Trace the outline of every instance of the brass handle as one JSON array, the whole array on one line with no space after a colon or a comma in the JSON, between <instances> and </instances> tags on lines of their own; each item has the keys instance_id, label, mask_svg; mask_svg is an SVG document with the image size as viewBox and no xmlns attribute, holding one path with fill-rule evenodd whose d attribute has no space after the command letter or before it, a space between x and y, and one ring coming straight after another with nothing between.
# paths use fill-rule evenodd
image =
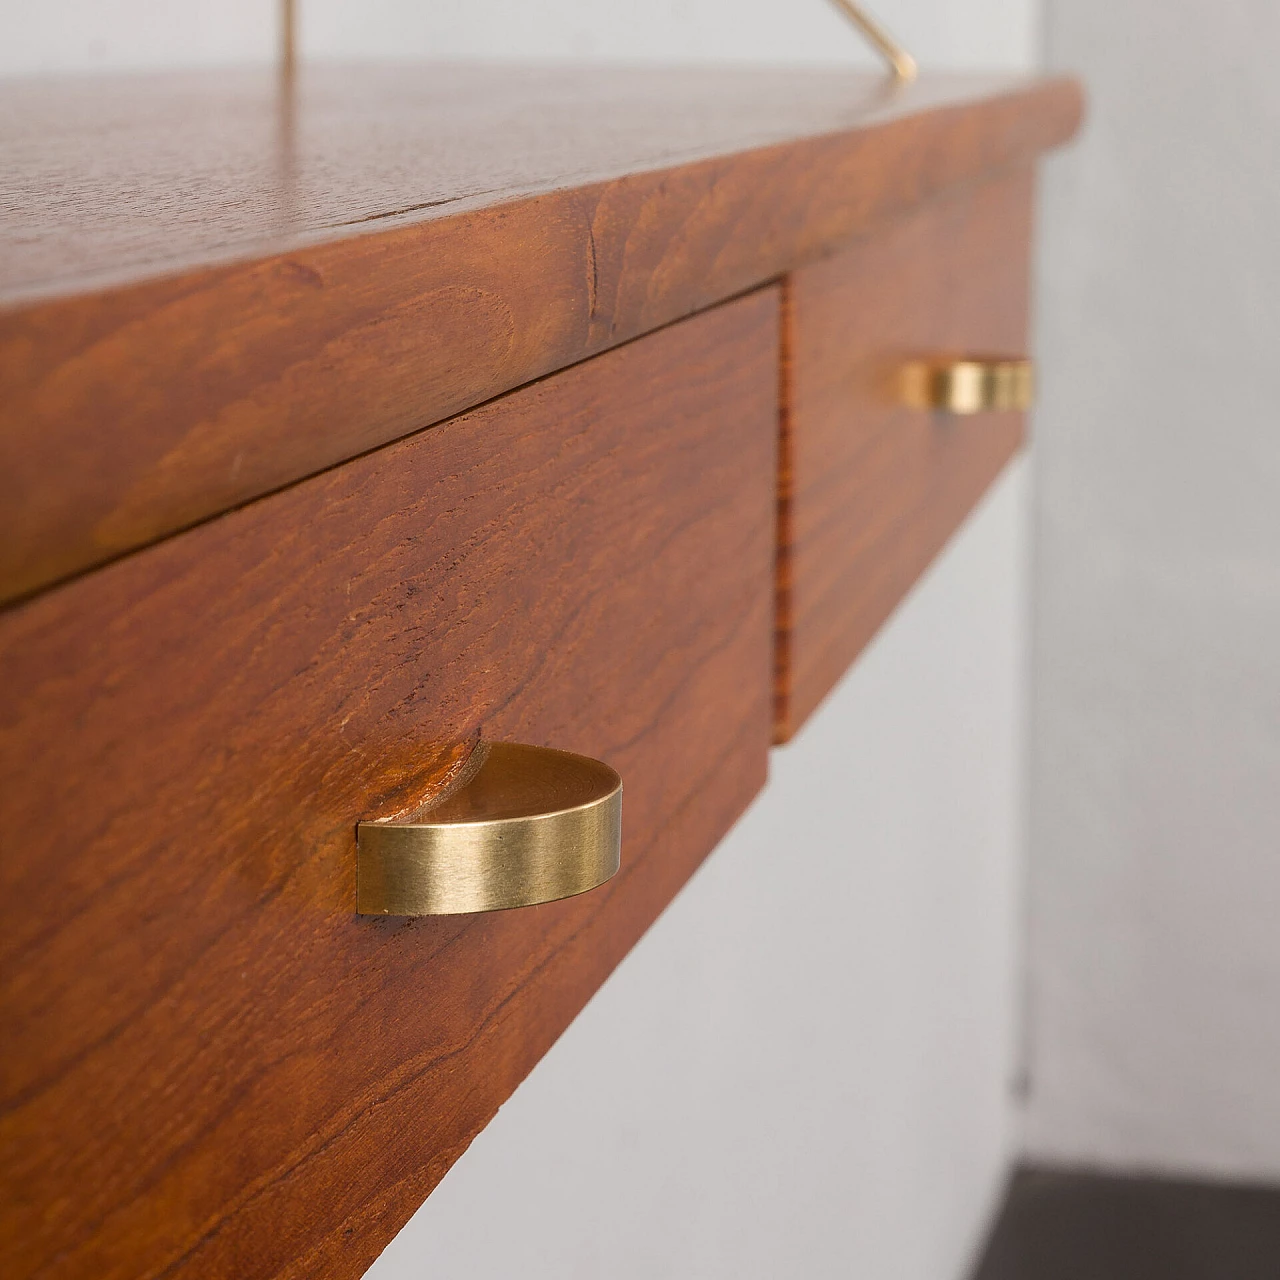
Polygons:
<instances>
[{"instance_id":1,"label":"brass handle","mask_svg":"<svg viewBox=\"0 0 1280 1280\"><path fill-rule=\"evenodd\" d=\"M1035 383L1033 362L1024 358L979 358L975 357L941 363L915 362L904 369L903 394L905 401L914 407L935 409L959 415L968 415L986 411L1024 411L1030 408L1034 399Z\"/></svg>"},{"instance_id":2,"label":"brass handle","mask_svg":"<svg viewBox=\"0 0 1280 1280\"><path fill-rule=\"evenodd\" d=\"M405 916L450 915L525 906L572 896L600 885L616 873L620 859L622 781L612 768L588 757L542 747L494 743L470 778L412 821L358 823L357 910L360 914Z\"/></svg>"}]
</instances>

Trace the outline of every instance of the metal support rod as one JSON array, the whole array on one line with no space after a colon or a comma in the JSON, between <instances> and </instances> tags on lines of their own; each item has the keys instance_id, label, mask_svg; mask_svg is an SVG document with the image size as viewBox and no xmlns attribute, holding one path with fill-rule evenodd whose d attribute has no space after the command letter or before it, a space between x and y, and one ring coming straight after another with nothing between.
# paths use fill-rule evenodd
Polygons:
<instances>
[{"instance_id":1,"label":"metal support rod","mask_svg":"<svg viewBox=\"0 0 1280 1280\"><path fill-rule=\"evenodd\" d=\"M910 82L916 79L918 72L917 62L888 32L881 24L853 0L831 0L835 4L887 61L895 76L903 82Z\"/></svg>"},{"instance_id":2,"label":"metal support rod","mask_svg":"<svg viewBox=\"0 0 1280 1280\"><path fill-rule=\"evenodd\" d=\"M296 41L297 9L296 0L279 0L279 70L282 80L291 83L296 67Z\"/></svg>"}]
</instances>

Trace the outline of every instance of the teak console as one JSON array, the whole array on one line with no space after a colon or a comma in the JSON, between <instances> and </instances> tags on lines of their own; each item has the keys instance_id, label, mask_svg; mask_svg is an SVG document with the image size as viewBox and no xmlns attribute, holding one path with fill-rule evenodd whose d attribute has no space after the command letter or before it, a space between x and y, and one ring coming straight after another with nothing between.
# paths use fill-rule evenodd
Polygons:
<instances>
[{"instance_id":1,"label":"teak console","mask_svg":"<svg viewBox=\"0 0 1280 1280\"><path fill-rule=\"evenodd\" d=\"M0 91L5 228L0 251L0 859L0 1257L5 1277L359 1277L765 783L769 749L799 729L1020 445L1034 162L1076 129L1081 95L1070 81L934 76L909 86L843 72L399 69L305 71L287 93L265 72L18 83ZM583 896L503 912L414 919L356 914L356 824L409 811L450 788L480 740L562 748L612 765L625 786L621 871Z\"/></svg>"}]
</instances>

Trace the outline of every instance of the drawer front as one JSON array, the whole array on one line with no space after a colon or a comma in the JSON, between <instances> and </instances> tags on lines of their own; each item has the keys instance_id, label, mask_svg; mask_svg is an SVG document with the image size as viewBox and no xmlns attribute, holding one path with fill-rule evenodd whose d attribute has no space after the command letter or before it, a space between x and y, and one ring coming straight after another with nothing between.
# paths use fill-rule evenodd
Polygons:
<instances>
[{"instance_id":1,"label":"drawer front","mask_svg":"<svg viewBox=\"0 0 1280 1280\"><path fill-rule=\"evenodd\" d=\"M1017 449L1023 438L1023 416L1015 412L986 412L958 418L903 403L903 370L912 362L973 355L1022 355L1026 344L1033 180L1030 171L1020 171L982 185L965 188L855 244L840 255L800 269L785 284L783 331L784 356L774 740L788 740L847 669Z\"/></svg>"},{"instance_id":2,"label":"drawer front","mask_svg":"<svg viewBox=\"0 0 1280 1280\"><path fill-rule=\"evenodd\" d=\"M776 290L767 290L687 321L181 535L0 616L0 829L4 834L0 943L4 1050L0 1119L6 1276L359 1276L726 830L764 780L769 739L778 338ZM609 884L580 898L490 915L406 921L355 916L355 822L400 811L440 782L475 735L579 750L614 765L625 779L623 868Z\"/></svg>"}]
</instances>

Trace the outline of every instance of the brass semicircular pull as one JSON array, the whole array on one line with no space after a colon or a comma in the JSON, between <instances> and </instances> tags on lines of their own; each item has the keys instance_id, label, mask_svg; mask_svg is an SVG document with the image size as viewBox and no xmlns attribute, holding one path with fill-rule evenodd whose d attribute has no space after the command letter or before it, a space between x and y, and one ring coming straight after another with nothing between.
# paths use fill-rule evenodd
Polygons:
<instances>
[{"instance_id":1,"label":"brass semicircular pull","mask_svg":"<svg viewBox=\"0 0 1280 1280\"><path fill-rule=\"evenodd\" d=\"M908 405L962 415L991 411L1027 411L1033 403L1035 390L1034 366L1031 360L1024 358L970 357L940 362L914 361L904 366L902 376L902 398Z\"/></svg>"},{"instance_id":2,"label":"brass semicircular pull","mask_svg":"<svg viewBox=\"0 0 1280 1280\"><path fill-rule=\"evenodd\" d=\"M358 914L404 916L452 915L520 907L572 896L600 885L616 873L620 860L622 780L604 763L576 754L536 746L492 743L475 771L463 783L412 820L358 823L357 906Z\"/></svg>"}]
</instances>

